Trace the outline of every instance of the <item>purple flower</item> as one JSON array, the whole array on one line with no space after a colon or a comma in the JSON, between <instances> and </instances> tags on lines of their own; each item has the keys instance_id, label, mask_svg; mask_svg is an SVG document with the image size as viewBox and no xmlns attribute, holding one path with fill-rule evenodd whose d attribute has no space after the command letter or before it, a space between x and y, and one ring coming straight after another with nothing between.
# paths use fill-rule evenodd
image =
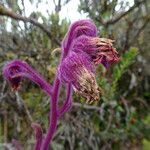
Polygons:
<instances>
[{"instance_id":1,"label":"purple flower","mask_svg":"<svg viewBox=\"0 0 150 150\"><path fill-rule=\"evenodd\" d=\"M14 60L10 62L5 65L3 69L3 75L10 84L11 84L12 88L14 91L19 89L21 82L23 78L24 77L29 79L34 82L38 85L49 95L51 95L52 91L52 89L50 85L44 80L42 76L38 73L25 62L20 60Z\"/></svg>"},{"instance_id":2,"label":"purple flower","mask_svg":"<svg viewBox=\"0 0 150 150\"><path fill-rule=\"evenodd\" d=\"M101 63L102 64L107 68L109 67L109 65L119 61L118 54L118 53L114 47L113 46L113 40L107 39L105 38L91 37L83 35L83 36L78 37L74 42L74 44L72 46L73 51L77 52L78 53L84 52L88 54L90 57L92 62L96 65Z\"/></svg>"},{"instance_id":3,"label":"purple flower","mask_svg":"<svg viewBox=\"0 0 150 150\"><path fill-rule=\"evenodd\" d=\"M100 89L97 84L95 77L95 66L100 63L104 65L108 69L109 65L119 60L117 51L113 46L113 41L109 39L101 38L96 37L97 33L97 29L94 23L90 20L81 20L72 24L62 42L62 58L56 74L55 80L52 86L47 83L42 76L26 63L26 62L18 60L14 60L5 65L3 69L3 75L8 81L11 85L14 90L18 90L21 82L24 77L29 79L35 83L40 86L40 88L44 90L46 94L47 94L51 97L50 106L50 110L49 119L50 121L47 132L45 136L43 135L41 127L37 124L31 124L35 132L36 141L35 146L35 150L48 150L51 141L56 130L57 124L59 117L70 109L72 104L72 87L76 91L82 96L88 100L86 101L90 104L95 101L99 100ZM59 90L62 83L66 85L67 90L66 91L66 99L61 107L58 106Z\"/></svg>"},{"instance_id":4,"label":"purple flower","mask_svg":"<svg viewBox=\"0 0 150 150\"><path fill-rule=\"evenodd\" d=\"M97 29L94 23L90 20L79 20L81 21L77 21L72 24L69 28L69 29L64 38L62 42L62 49L64 53L64 55L63 53L64 57L66 57L70 49L70 47L73 41L78 37L82 35L86 35L91 37L95 37L97 34Z\"/></svg>"},{"instance_id":5,"label":"purple flower","mask_svg":"<svg viewBox=\"0 0 150 150\"><path fill-rule=\"evenodd\" d=\"M91 103L99 100L99 93L100 91L98 86L96 82L95 75L95 69L94 65L90 62L90 59L88 55L84 53L76 54L78 53L72 52L60 65L58 69L58 75L60 80L65 83L71 83L75 91L77 91L79 94L87 99L87 102Z\"/></svg>"}]
</instances>

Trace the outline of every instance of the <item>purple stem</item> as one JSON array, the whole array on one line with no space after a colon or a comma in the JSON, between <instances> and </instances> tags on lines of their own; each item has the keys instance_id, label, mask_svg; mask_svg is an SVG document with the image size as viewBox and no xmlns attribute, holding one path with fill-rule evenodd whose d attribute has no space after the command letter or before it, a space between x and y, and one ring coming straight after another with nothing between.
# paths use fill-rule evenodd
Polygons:
<instances>
[{"instance_id":1,"label":"purple stem","mask_svg":"<svg viewBox=\"0 0 150 150\"><path fill-rule=\"evenodd\" d=\"M50 144L52 139L57 126L58 117L57 112L58 96L60 84L59 78L58 80L57 75L54 83L53 94L51 98L50 113L50 124L48 128L47 134L43 142L42 146L42 150L48 150Z\"/></svg>"},{"instance_id":2,"label":"purple stem","mask_svg":"<svg viewBox=\"0 0 150 150\"><path fill-rule=\"evenodd\" d=\"M72 94L72 88L71 84L68 84L67 87L67 93L66 91L67 97L62 107L60 109L59 107L58 114L59 119L65 112L69 111L72 105L72 96L71 98Z\"/></svg>"},{"instance_id":3,"label":"purple stem","mask_svg":"<svg viewBox=\"0 0 150 150\"><path fill-rule=\"evenodd\" d=\"M14 145L16 150L23 150L21 145L20 142L14 139L12 141L13 146Z\"/></svg>"},{"instance_id":4,"label":"purple stem","mask_svg":"<svg viewBox=\"0 0 150 150\"><path fill-rule=\"evenodd\" d=\"M36 142L34 146L34 150L40 150L42 142L42 139L36 139Z\"/></svg>"},{"instance_id":5,"label":"purple stem","mask_svg":"<svg viewBox=\"0 0 150 150\"><path fill-rule=\"evenodd\" d=\"M45 80L38 72L28 65L29 66L24 66L27 68L30 73L29 75L25 74L25 76L32 80L34 82L38 85L40 86L40 88L44 90L44 92L50 96L52 95L52 86L46 81Z\"/></svg>"},{"instance_id":6,"label":"purple stem","mask_svg":"<svg viewBox=\"0 0 150 150\"><path fill-rule=\"evenodd\" d=\"M56 75L55 81L53 85L53 93L51 98L50 109L50 116L49 114L50 125L49 125L47 133L42 145L42 150L46 150L50 147L49 146L51 143L53 136L53 135L55 131L57 126L57 122L59 118L59 113L60 115L62 114L70 108L69 104L67 104L71 102L71 97L70 99L72 91L71 89L71 85L68 86L67 98L65 103L64 104L61 108L59 112L58 107L58 97L60 85L61 85L59 79L58 80L58 75ZM63 54L61 55L63 55L61 59L61 60L60 64L62 62L64 58L68 55L68 50ZM65 49L69 49L71 44L67 44L67 47L66 45ZM68 40L67 43L69 42ZM68 109L65 108L67 107ZM73 34L72 32L71 34Z\"/></svg>"},{"instance_id":7,"label":"purple stem","mask_svg":"<svg viewBox=\"0 0 150 150\"><path fill-rule=\"evenodd\" d=\"M66 102L64 104L61 108L59 112L58 107L58 97L60 85L61 85L59 79L58 80L58 75L56 75L56 77L53 87L53 93L51 98L50 111L49 119L50 121L50 125L49 125L47 133L42 145L42 150L48 150L48 149L50 145L55 131L57 126L57 122L60 116L59 117L59 113L60 115L67 111L71 106L71 97L72 93L71 84L68 85L67 96ZM61 61L63 61L64 57L62 57ZM70 102L70 106L69 104Z\"/></svg>"},{"instance_id":8,"label":"purple stem","mask_svg":"<svg viewBox=\"0 0 150 150\"><path fill-rule=\"evenodd\" d=\"M51 96L52 94L52 90L53 90L51 85L46 81L45 81L43 77L38 74L35 75L37 76L32 76L32 73L31 76L26 74L27 73L20 73L17 75L13 77L21 76L25 76L24 77L28 78L39 86L47 95Z\"/></svg>"},{"instance_id":9,"label":"purple stem","mask_svg":"<svg viewBox=\"0 0 150 150\"><path fill-rule=\"evenodd\" d=\"M32 81L34 82L38 85L39 85L42 90L48 95L51 96L52 94L52 90L53 90L51 85L46 81L45 81L43 77L38 74L37 75L37 76L36 80L33 76Z\"/></svg>"},{"instance_id":10,"label":"purple stem","mask_svg":"<svg viewBox=\"0 0 150 150\"><path fill-rule=\"evenodd\" d=\"M36 140L36 142L34 146L34 150L40 150L43 138L43 133L42 129L40 125L36 123L32 123L31 126L33 128Z\"/></svg>"}]
</instances>

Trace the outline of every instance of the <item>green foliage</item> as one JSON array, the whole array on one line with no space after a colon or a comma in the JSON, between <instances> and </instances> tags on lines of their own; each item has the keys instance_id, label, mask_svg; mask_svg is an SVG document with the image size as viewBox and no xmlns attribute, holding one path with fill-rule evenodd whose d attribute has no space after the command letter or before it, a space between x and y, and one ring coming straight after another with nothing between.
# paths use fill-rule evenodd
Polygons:
<instances>
[{"instance_id":1,"label":"green foliage","mask_svg":"<svg viewBox=\"0 0 150 150\"><path fill-rule=\"evenodd\" d=\"M144 138L142 142L143 144L143 150L149 150L150 148L150 141L149 141L145 139Z\"/></svg>"},{"instance_id":2,"label":"green foliage","mask_svg":"<svg viewBox=\"0 0 150 150\"><path fill-rule=\"evenodd\" d=\"M97 79L98 83L103 90L103 96L102 96L104 101L108 101L112 99L112 98L115 99L118 93L117 88L118 82L121 78L122 76L133 62L134 61L136 56L137 56L138 52L137 48L133 48L133 47L131 48L121 56L119 63L114 66L111 73L112 74L111 77L111 83L107 78L103 78L103 77Z\"/></svg>"},{"instance_id":3,"label":"green foliage","mask_svg":"<svg viewBox=\"0 0 150 150\"><path fill-rule=\"evenodd\" d=\"M48 112L49 108L48 103L47 104L45 99L45 101L43 100L44 96L44 93L40 91L38 90L40 89L31 89L28 93L24 93L23 95L23 99L24 99L26 104L30 110L30 111L32 114L33 120L37 120L46 127L48 123L47 119L47 115L44 115ZM42 116L44 117L41 117Z\"/></svg>"},{"instance_id":4,"label":"green foliage","mask_svg":"<svg viewBox=\"0 0 150 150\"><path fill-rule=\"evenodd\" d=\"M115 65L114 69L113 67L112 76L112 81L111 92L117 91L116 90L117 84L120 79L124 73L128 68L134 60L138 53L138 49L134 47L132 47L127 51L126 50L125 54L123 54L119 63Z\"/></svg>"},{"instance_id":5,"label":"green foliage","mask_svg":"<svg viewBox=\"0 0 150 150\"><path fill-rule=\"evenodd\" d=\"M128 100L121 98L119 94L120 94L118 82L119 82L129 68L134 61L135 63L135 59L138 53L138 49L134 47L131 47L130 49L123 54L121 58L119 63L114 66L111 71L111 81L110 78L102 78L104 77L97 78L97 80L99 84L103 91L102 93L100 107L101 105L102 113L100 119L97 118L99 118L98 114L94 113L92 118L93 126L97 128L96 130L99 131L99 137L100 135L102 141L106 141L109 139L113 139L114 143L120 140L130 139L135 140L133 139L137 136L141 137L141 133L148 124L146 126L146 124L149 120L148 116L147 118L144 122L140 119L136 109L134 106L129 106L128 104ZM103 67L100 67L99 70L103 71ZM145 132L143 132L145 135L146 136Z\"/></svg>"}]
</instances>

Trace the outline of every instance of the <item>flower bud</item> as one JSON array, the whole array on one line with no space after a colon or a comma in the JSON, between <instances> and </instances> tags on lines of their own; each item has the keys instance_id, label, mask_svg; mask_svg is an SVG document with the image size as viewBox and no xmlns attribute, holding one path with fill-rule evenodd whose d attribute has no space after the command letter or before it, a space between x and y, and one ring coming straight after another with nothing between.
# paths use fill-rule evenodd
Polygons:
<instances>
[{"instance_id":1,"label":"flower bud","mask_svg":"<svg viewBox=\"0 0 150 150\"><path fill-rule=\"evenodd\" d=\"M3 69L3 75L6 79L11 85L13 90L18 90L19 87L22 79L24 77L29 79L38 85L39 85L49 96L51 92L51 88L49 84L44 80L42 76L31 67L25 62L20 60L14 60L10 62L5 65Z\"/></svg>"},{"instance_id":2,"label":"flower bud","mask_svg":"<svg viewBox=\"0 0 150 150\"><path fill-rule=\"evenodd\" d=\"M84 35L92 37L95 37L97 34L97 29L94 23L90 20L79 20L81 21L77 21L72 24L71 25L63 40L62 45L62 49L64 53L64 56L68 56L67 55L70 50L70 48L74 40L80 36Z\"/></svg>"},{"instance_id":3,"label":"flower bud","mask_svg":"<svg viewBox=\"0 0 150 150\"><path fill-rule=\"evenodd\" d=\"M58 75L60 80L65 83L71 83L75 91L85 98L86 98L88 103L91 103L99 100L99 93L100 91L95 78L95 69L89 58L87 54L83 53L78 54L73 52L60 64L60 65L58 69Z\"/></svg>"},{"instance_id":4,"label":"flower bud","mask_svg":"<svg viewBox=\"0 0 150 150\"><path fill-rule=\"evenodd\" d=\"M113 42L115 41L108 39L104 38L92 37L84 36L80 36L82 37L77 38L72 47L73 51L80 53L83 52L87 53L90 57L92 62L96 65L101 63L102 64L107 68L109 67L109 65L114 63L118 61L119 61L118 54L118 53L114 47L113 46Z\"/></svg>"},{"instance_id":5,"label":"flower bud","mask_svg":"<svg viewBox=\"0 0 150 150\"><path fill-rule=\"evenodd\" d=\"M19 74L26 71L21 67L20 66L20 61L16 60L14 61L12 61L6 64L3 69L3 75L6 79L11 85L13 91L15 91L19 89L22 78L23 77ZM21 63L26 63L22 61L21 61Z\"/></svg>"}]
</instances>

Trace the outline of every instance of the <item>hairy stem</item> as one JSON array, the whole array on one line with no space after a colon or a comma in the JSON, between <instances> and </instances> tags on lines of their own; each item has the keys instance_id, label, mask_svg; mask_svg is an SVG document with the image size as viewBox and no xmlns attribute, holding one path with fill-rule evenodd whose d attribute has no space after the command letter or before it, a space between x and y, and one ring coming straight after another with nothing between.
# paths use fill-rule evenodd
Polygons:
<instances>
[{"instance_id":1,"label":"hairy stem","mask_svg":"<svg viewBox=\"0 0 150 150\"><path fill-rule=\"evenodd\" d=\"M57 113L57 108L58 98L60 83L59 78L58 80L57 75L54 83L53 94L51 98L50 113L50 124L48 128L47 134L45 138L42 146L42 150L48 150L50 144L52 139L57 126L58 117L56 116L58 116Z\"/></svg>"},{"instance_id":2,"label":"hairy stem","mask_svg":"<svg viewBox=\"0 0 150 150\"><path fill-rule=\"evenodd\" d=\"M37 125L39 124L33 123L31 124L33 125L31 125L34 130L36 139L36 142L34 146L34 150L40 150L43 138L43 134L41 126Z\"/></svg>"},{"instance_id":3,"label":"hairy stem","mask_svg":"<svg viewBox=\"0 0 150 150\"><path fill-rule=\"evenodd\" d=\"M67 90L66 94L67 96L65 101L62 107L60 109L59 107L58 113L58 117L61 117L65 112L69 111L70 107L71 109L72 103L72 97L71 99L72 93L72 88L71 84L68 84L67 86Z\"/></svg>"}]
</instances>

